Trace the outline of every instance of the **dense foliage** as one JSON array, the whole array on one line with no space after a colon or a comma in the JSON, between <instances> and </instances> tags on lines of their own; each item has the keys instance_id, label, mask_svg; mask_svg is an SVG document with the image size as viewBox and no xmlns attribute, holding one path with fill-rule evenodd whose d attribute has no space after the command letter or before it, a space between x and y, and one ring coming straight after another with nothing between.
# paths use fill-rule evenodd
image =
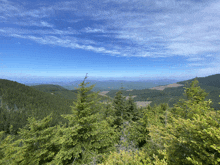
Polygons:
<instances>
[{"instance_id":1,"label":"dense foliage","mask_svg":"<svg viewBox=\"0 0 220 165\"><path fill-rule=\"evenodd\" d=\"M37 119L42 119L52 113L52 119L51 124L56 125L60 122L67 123L67 120L61 117L61 114L70 114L71 110L70 105L71 107L73 101L77 99L77 90L70 91L66 89L59 86L53 85L39 85L32 87L27 86L19 83L7 80L0 79L0 119L0 131L6 131L7 133L11 132L9 131L10 125L13 125L12 133L17 134L18 129L24 127L27 123L28 117L33 117L33 116ZM99 98L103 98L102 96L98 96Z\"/></svg>"},{"instance_id":2,"label":"dense foliage","mask_svg":"<svg viewBox=\"0 0 220 165\"><path fill-rule=\"evenodd\" d=\"M185 99L186 97L182 95L184 91L184 87L185 86L187 86L187 84L191 84L193 80L188 81L179 82L184 85L184 86L183 86L171 88L166 88L163 90L155 90L149 89L135 90L129 91L123 90L123 95L126 96L132 95L137 97L134 97L134 101L152 101L150 105L152 106L156 105L160 105L162 103L168 103L169 107L173 107L173 104L175 104L181 99ZM216 75L211 77L212 82L207 78L198 78L202 80L202 82L199 82L199 86L203 89L209 94L205 99L206 101L210 99L212 100L212 102L211 107L215 109L216 110L220 109L220 105L218 104L219 100L218 95L219 97L220 91L219 81L220 79L220 75ZM116 96L117 90L112 90L106 94L107 96L112 97L112 98Z\"/></svg>"},{"instance_id":3,"label":"dense foliage","mask_svg":"<svg viewBox=\"0 0 220 165\"><path fill-rule=\"evenodd\" d=\"M171 108L168 103L164 103L144 108L138 108L131 96L127 101L123 95L125 91L119 90L113 99L107 98L106 104L101 102L98 92L90 92L94 86L86 87L85 81L87 77L84 79L77 91L77 98L70 106L70 112L56 110L53 105L54 111L48 111L43 115L42 111L43 107L32 106L34 110L27 113L25 107L17 104L17 111L8 103L0 109L3 116L1 116L0 124L2 130L0 133L0 164L52 164L85 164L122 165L126 164L133 165L166 165L181 164L179 165L192 164L220 164L220 113L211 107L211 100L205 100L208 94L200 87L197 79L194 80L185 88L183 97ZM15 133L13 120L17 117L26 125L19 125ZM59 112L60 117L67 122L54 122L55 112ZM2 89L3 98L9 97L10 90ZM15 103L18 98L14 97L10 97ZM32 92L42 93L36 90ZM48 97L53 95L48 93ZM56 96L61 100L61 97ZM15 120L16 123L20 122Z\"/></svg>"}]
</instances>

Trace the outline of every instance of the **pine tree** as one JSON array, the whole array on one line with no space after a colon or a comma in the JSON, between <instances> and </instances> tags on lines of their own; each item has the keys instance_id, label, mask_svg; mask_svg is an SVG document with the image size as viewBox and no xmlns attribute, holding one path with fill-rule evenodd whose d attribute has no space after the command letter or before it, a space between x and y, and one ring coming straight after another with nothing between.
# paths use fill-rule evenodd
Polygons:
<instances>
[{"instance_id":1,"label":"pine tree","mask_svg":"<svg viewBox=\"0 0 220 165\"><path fill-rule=\"evenodd\" d=\"M166 159L165 158L161 160L155 155L153 155L154 160L151 160L148 156L147 158L146 152L141 150L142 151L134 151L136 152L128 151L120 151L119 153L115 152L111 153L109 157L107 158L106 159L104 163L100 164L101 165L167 165Z\"/></svg>"},{"instance_id":2,"label":"pine tree","mask_svg":"<svg viewBox=\"0 0 220 165\"><path fill-rule=\"evenodd\" d=\"M114 96L113 104L115 111L115 119L114 123L117 127L119 130L120 128L123 124L124 120L126 120L128 118L128 114L126 110L127 110L126 107L126 103L125 98L122 94L122 92L120 89L116 94L115 98Z\"/></svg>"},{"instance_id":3,"label":"pine tree","mask_svg":"<svg viewBox=\"0 0 220 165\"><path fill-rule=\"evenodd\" d=\"M28 121L28 125L26 125L26 127L19 130L18 134L20 138L19 139L15 138L16 137L12 135L8 135L3 141L0 148L1 148L4 155L3 159L0 160L0 164L6 165L11 164L18 164L22 165L31 164L37 164L35 165L45 164L53 160L53 158L59 150L59 146L56 145L53 141L56 130L56 128L54 127L50 127L50 123L53 119L49 116L47 116L47 117L40 121L38 121L34 118L29 118Z\"/></svg>"},{"instance_id":4,"label":"pine tree","mask_svg":"<svg viewBox=\"0 0 220 165\"><path fill-rule=\"evenodd\" d=\"M190 111L189 107L187 106L195 104L196 105L203 101L204 104L205 97L209 94L204 91L204 90L200 88L199 83L197 79L193 79L195 80L188 86L190 87L183 87L187 90L184 90L184 95L185 95L187 99L182 99L176 104L174 106L173 111L172 109L173 114L187 118L188 118L193 115L194 112Z\"/></svg>"},{"instance_id":5,"label":"pine tree","mask_svg":"<svg viewBox=\"0 0 220 165\"><path fill-rule=\"evenodd\" d=\"M157 126L164 127L166 118L165 119L166 109L168 109L167 104L162 104L160 105L154 105L154 107L148 106L144 108L139 112L140 114L139 120L135 121L136 122L131 122L129 129L128 129L130 133L129 137L129 141L134 143L139 150L143 150L147 153L145 155L151 159L155 159L153 157L154 154L158 154L158 150L161 149L163 150L164 148L161 142L159 141L154 141L149 134L150 132L149 127L151 127L151 125L155 125Z\"/></svg>"},{"instance_id":6,"label":"pine tree","mask_svg":"<svg viewBox=\"0 0 220 165\"><path fill-rule=\"evenodd\" d=\"M74 106L72 106L72 114L62 116L69 120L67 128L62 128L60 135L59 139L60 139L58 143L62 146L59 152L52 163L57 164L71 164L69 163L77 164L88 164L88 163L101 161L103 154L108 153L115 149L115 143L116 135L115 128L110 127L109 123L105 120L103 120L101 112L103 107L101 103L99 103L99 99L97 99L99 93L92 93L88 94L92 89L95 86L93 85L89 87L85 87L86 83L85 82L86 76L83 82L79 85L82 87L78 89L77 101L73 102Z\"/></svg>"},{"instance_id":7,"label":"pine tree","mask_svg":"<svg viewBox=\"0 0 220 165\"><path fill-rule=\"evenodd\" d=\"M134 100L129 93L129 97L127 101L126 102L126 108L127 116L127 120L137 121L138 119L138 110L137 105L134 101Z\"/></svg>"},{"instance_id":8,"label":"pine tree","mask_svg":"<svg viewBox=\"0 0 220 165\"><path fill-rule=\"evenodd\" d=\"M102 114L103 116L103 120L105 120L112 126L110 127L114 127L115 113L115 109L113 107L112 103L112 99L111 99L108 97L106 102L104 103L103 108Z\"/></svg>"},{"instance_id":9,"label":"pine tree","mask_svg":"<svg viewBox=\"0 0 220 165\"><path fill-rule=\"evenodd\" d=\"M220 112L214 113L214 109L210 108L211 100L206 101L204 100L206 93L198 86L194 85L198 83L195 79L190 86L190 88L186 88L185 93L188 99L181 103L176 105L176 110L175 114L169 113L169 119L166 127L160 126L153 126L149 127L150 132L149 134L153 140L163 145L166 150L166 154L164 154L168 160L168 164L220 164L220 128Z\"/></svg>"}]
</instances>

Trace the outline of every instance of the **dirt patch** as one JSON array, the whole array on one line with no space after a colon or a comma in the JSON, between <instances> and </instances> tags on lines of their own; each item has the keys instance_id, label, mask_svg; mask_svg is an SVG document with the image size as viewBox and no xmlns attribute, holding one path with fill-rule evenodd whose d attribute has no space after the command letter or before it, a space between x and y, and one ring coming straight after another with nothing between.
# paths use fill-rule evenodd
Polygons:
<instances>
[{"instance_id":1,"label":"dirt patch","mask_svg":"<svg viewBox=\"0 0 220 165\"><path fill-rule=\"evenodd\" d=\"M181 84L173 83L175 84L170 84L165 86L161 86L149 88L151 89L160 90L165 90L163 89L167 88L178 87L183 86L185 85Z\"/></svg>"},{"instance_id":2,"label":"dirt patch","mask_svg":"<svg viewBox=\"0 0 220 165\"><path fill-rule=\"evenodd\" d=\"M110 91L103 91L99 93L99 95L108 97L105 95ZM130 99L129 98L129 96L126 96L126 100ZM132 96L132 98L136 97L136 95L134 96Z\"/></svg>"},{"instance_id":3,"label":"dirt patch","mask_svg":"<svg viewBox=\"0 0 220 165\"><path fill-rule=\"evenodd\" d=\"M138 108L143 107L145 107L151 103L153 101L136 101L135 103L137 104ZM106 96L105 94L106 94L110 91L103 91L99 93L99 95ZM133 95L135 96L131 96L132 98L137 97L137 95ZM126 100L130 99L129 98L129 96L126 96ZM107 102L105 101L101 103L107 104Z\"/></svg>"},{"instance_id":4,"label":"dirt patch","mask_svg":"<svg viewBox=\"0 0 220 165\"><path fill-rule=\"evenodd\" d=\"M129 96L126 96L126 100L130 99L129 98ZM132 98L136 97L136 95L130 97L132 97Z\"/></svg>"},{"instance_id":5,"label":"dirt patch","mask_svg":"<svg viewBox=\"0 0 220 165\"><path fill-rule=\"evenodd\" d=\"M152 101L137 101L134 103L137 103L138 108L143 107L145 107L149 105Z\"/></svg>"},{"instance_id":6,"label":"dirt patch","mask_svg":"<svg viewBox=\"0 0 220 165\"><path fill-rule=\"evenodd\" d=\"M149 104L153 101L137 101L134 103L136 103L138 108L143 107L147 107L145 106L151 105ZM107 102L103 102L101 103L107 104ZM108 103L111 104L111 102Z\"/></svg>"},{"instance_id":7,"label":"dirt patch","mask_svg":"<svg viewBox=\"0 0 220 165\"><path fill-rule=\"evenodd\" d=\"M107 96L105 95L110 91L103 91L99 93L99 95L103 96Z\"/></svg>"}]
</instances>

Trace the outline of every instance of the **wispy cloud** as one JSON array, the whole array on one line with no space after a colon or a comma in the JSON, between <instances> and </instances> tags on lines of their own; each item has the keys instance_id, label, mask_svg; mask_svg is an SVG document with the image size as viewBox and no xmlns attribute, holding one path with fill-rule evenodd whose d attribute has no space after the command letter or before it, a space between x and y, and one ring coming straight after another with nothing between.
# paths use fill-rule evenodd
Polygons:
<instances>
[{"instance_id":1,"label":"wispy cloud","mask_svg":"<svg viewBox=\"0 0 220 165\"><path fill-rule=\"evenodd\" d=\"M7 0L0 0L0 12L2 16L4 16L8 17L13 16L21 11L20 8L20 6L16 6L11 2L10 2Z\"/></svg>"},{"instance_id":2,"label":"wispy cloud","mask_svg":"<svg viewBox=\"0 0 220 165\"><path fill-rule=\"evenodd\" d=\"M212 0L208 1L193 1L187 0L183 1L171 0L140 0L136 1L126 0L104 0L98 3L96 0L70 1L59 2L59 3L45 4L32 10L21 4L6 0L0 0L0 8L1 18L8 20L13 18L14 22L9 23L22 26L23 31L29 31L29 34L19 33L20 27L13 27L13 30L4 31L4 35L28 39L44 44L51 44L64 47L69 47L75 49L81 49L121 56L152 57L152 58L178 56L187 56L189 62L202 61L208 58L202 56L209 54L214 54L218 56L220 49L219 45L220 41L219 37L220 31L220 2ZM57 17L64 14L69 16L64 21L66 27L71 27L71 30L64 29L57 21L51 21L51 17ZM30 26L37 26L43 29L33 30L29 29ZM193 63L190 65L201 65ZM75 25L77 26L82 25L75 29ZM18 18L23 21L17 21ZM89 26L86 21L90 22Z\"/></svg>"},{"instance_id":3,"label":"wispy cloud","mask_svg":"<svg viewBox=\"0 0 220 165\"><path fill-rule=\"evenodd\" d=\"M45 21L29 21L25 20L27 21L24 21L20 22L22 21L18 22L14 23L14 24L22 26L30 26L45 27L52 28L55 26Z\"/></svg>"},{"instance_id":4,"label":"wispy cloud","mask_svg":"<svg viewBox=\"0 0 220 165\"><path fill-rule=\"evenodd\" d=\"M31 10L27 10L23 12L20 13L19 16L24 17L40 18L43 18L48 17L54 14L55 14L54 11L54 9L52 7L48 6L46 7L41 7L38 9Z\"/></svg>"},{"instance_id":5,"label":"wispy cloud","mask_svg":"<svg viewBox=\"0 0 220 165\"><path fill-rule=\"evenodd\" d=\"M95 29L88 27L83 30L83 31L87 33L104 33L104 29L100 29L94 28Z\"/></svg>"},{"instance_id":6,"label":"wispy cloud","mask_svg":"<svg viewBox=\"0 0 220 165\"><path fill-rule=\"evenodd\" d=\"M197 70L198 77L202 77L211 75L215 74L219 74L220 72L220 67L218 66L213 66L215 67L210 67L202 68Z\"/></svg>"},{"instance_id":7,"label":"wispy cloud","mask_svg":"<svg viewBox=\"0 0 220 165\"><path fill-rule=\"evenodd\" d=\"M73 37L58 37L49 35L49 36L38 37L31 35L27 35L21 34L22 32L15 34L12 30L9 34L9 31L1 29L0 30L0 34L3 33L5 33L10 36L13 37L27 39L34 41L41 44L45 44L58 46L71 48L74 49L83 49L100 53L110 54L115 55L120 54L119 52L112 50L108 50L103 47L98 47L90 45L85 45L85 41L84 40L80 41ZM89 41L86 41L86 43L89 43ZM81 43L81 44L78 43L82 42Z\"/></svg>"},{"instance_id":8,"label":"wispy cloud","mask_svg":"<svg viewBox=\"0 0 220 165\"><path fill-rule=\"evenodd\" d=\"M189 61L204 61L205 59L206 58L196 57L190 57L186 60Z\"/></svg>"}]
</instances>

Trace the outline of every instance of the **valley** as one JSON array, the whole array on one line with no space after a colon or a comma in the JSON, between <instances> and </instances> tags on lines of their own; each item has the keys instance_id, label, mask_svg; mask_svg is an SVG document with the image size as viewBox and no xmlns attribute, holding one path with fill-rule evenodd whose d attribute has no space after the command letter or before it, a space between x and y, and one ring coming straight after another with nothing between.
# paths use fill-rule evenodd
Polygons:
<instances>
[{"instance_id":1,"label":"valley","mask_svg":"<svg viewBox=\"0 0 220 165\"><path fill-rule=\"evenodd\" d=\"M158 86L150 88L151 89L160 90L164 90L166 88L171 88L183 86L185 85L181 84L174 83L172 84L171 84L163 86Z\"/></svg>"},{"instance_id":2,"label":"valley","mask_svg":"<svg viewBox=\"0 0 220 165\"><path fill-rule=\"evenodd\" d=\"M149 104L153 101L135 101L135 103L136 103L138 108L143 107L147 107L145 106L151 105ZM106 94L110 91L103 91L98 94L102 96L108 97ZM126 96L126 100L130 99L129 98L129 96ZM131 96L132 98L136 97L136 94L135 96ZM129 91L133 91L131 90L126 90Z\"/></svg>"},{"instance_id":3,"label":"valley","mask_svg":"<svg viewBox=\"0 0 220 165\"><path fill-rule=\"evenodd\" d=\"M170 84L162 86L158 86L150 88L149 89L153 90L157 90L162 91L166 88L172 88L185 86L182 84L172 83L174 84ZM135 101L136 105L137 103L138 108L143 107L145 107L151 104L153 102L151 101ZM109 96L105 95L111 91L103 91L98 94L102 96L108 97ZM137 95L133 95L135 96L130 96L133 98L137 97ZM133 89L129 89L131 90L126 90L126 91L130 92L128 91L133 91ZM126 100L128 100L129 96L126 96Z\"/></svg>"},{"instance_id":4,"label":"valley","mask_svg":"<svg viewBox=\"0 0 220 165\"><path fill-rule=\"evenodd\" d=\"M148 133L146 127L153 124L166 125L167 119L167 110L179 114L172 107L182 99L187 100L187 96L183 95L185 90L193 80L189 80L141 89L129 88L124 88L112 90L103 89L98 91L96 97L89 96L95 92L87 89L89 87L71 90L58 85L50 84L44 84L31 86L8 80L0 79L0 131L4 131L6 135L11 135L19 137L19 130L26 132L30 131L30 138L33 136L32 131L37 135L41 130L44 137L44 129L48 130L46 137L48 138L53 135L49 130L54 128L54 137L59 141L57 137L59 133L57 133L58 127L60 132L67 131L64 137L68 137L70 135L68 131L73 130L71 125L77 121L83 128L85 131L91 124L91 117L96 114L98 118L93 121L99 125L97 130L101 130L101 134L94 136L95 138L107 134L105 137L112 136L111 140L115 143L117 141L113 139L114 129L119 125L121 129L121 135L114 135L118 140L116 147L119 151L131 149L137 150L143 147L146 142L145 137ZM220 86L219 85L220 75L214 75L207 78L197 79L201 88L198 94L195 86L192 91L196 96L203 97L203 90L208 93L204 100L212 99L212 104L209 106L214 109L208 113L214 116L220 108L219 105ZM83 120L78 120L78 113L82 116ZM103 104L97 104L95 97ZM84 135L83 131L78 138L81 139ZM122 142L129 143L126 147ZM102 139L96 141L101 144ZM58 152L61 146L57 146ZM68 139L61 142L64 144ZM75 132L70 133L75 136ZM86 108L89 104L90 108ZM132 136L128 135L132 132ZM130 96L132 99L128 100ZM132 143L135 142L136 146ZM32 130L39 129L36 131Z\"/></svg>"}]
</instances>

